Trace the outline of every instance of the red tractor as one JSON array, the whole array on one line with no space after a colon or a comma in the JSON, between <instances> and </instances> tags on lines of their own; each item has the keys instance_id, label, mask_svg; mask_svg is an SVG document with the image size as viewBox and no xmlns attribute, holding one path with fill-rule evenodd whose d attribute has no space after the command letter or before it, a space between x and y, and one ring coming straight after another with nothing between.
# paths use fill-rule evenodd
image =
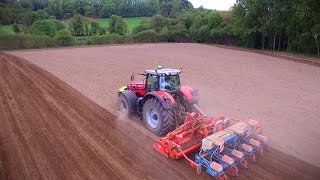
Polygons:
<instances>
[{"instance_id":1,"label":"red tractor","mask_svg":"<svg viewBox=\"0 0 320 180\"><path fill-rule=\"evenodd\" d=\"M181 86L180 79L181 70L164 68L158 66L157 70L147 70L142 74L133 74L131 77L131 82L129 85L121 87L118 92L119 111L129 114L132 113L138 113L143 120L146 126L150 131L159 136L164 135L173 130L184 122L187 112L201 112L197 105L198 99L197 91L188 86ZM143 82L135 82L135 75L139 75L143 76Z\"/></svg>"}]
</instances>

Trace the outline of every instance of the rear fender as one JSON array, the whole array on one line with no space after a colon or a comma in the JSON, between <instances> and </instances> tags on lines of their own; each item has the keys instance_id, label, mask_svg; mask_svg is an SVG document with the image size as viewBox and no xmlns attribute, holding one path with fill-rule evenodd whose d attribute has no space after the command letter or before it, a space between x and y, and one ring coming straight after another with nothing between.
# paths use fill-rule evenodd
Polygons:
<instances>
[{"instance_id":1,"label":"rear fender","mask_svg":"<svg viewBox=\"0 0 320 180\"><path fill-rule=\"evenodd\" d=\"M197 104L198 100L198 96L197 91L192 88L188 86L181 86L179 90L178 90L184 100L188 102L188 104Z\"/></svg>"},{"instance_id":2,"label":"rear fender","mask_svg":"<svg viewBox=\"0 0 320 180\"><path fill-rule=\"evenodd\" d=\"M149 99L152 98L157 98L165 109L173 109L171 108L175 107L176 103L175 99L168 93L164 91L155 91L147 93L145 97L143 98L142 103L143 103Z\"/></svg>"}]
</instances>

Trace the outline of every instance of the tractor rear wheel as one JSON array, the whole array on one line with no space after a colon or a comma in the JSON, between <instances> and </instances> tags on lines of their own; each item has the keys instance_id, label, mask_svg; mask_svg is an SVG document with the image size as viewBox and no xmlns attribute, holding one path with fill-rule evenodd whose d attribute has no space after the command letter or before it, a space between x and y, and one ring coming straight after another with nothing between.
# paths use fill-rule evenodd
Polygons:
<instances>
[{"instance_id":1,"label":"tractor rear wheel","mask_svg":"<svg viewBox=\"0 0 320 180\"><path fill-rule=\"evenodd\" d=\"M168 133L171 127L172 122L174 122L174 117L173 110L171 109L165 109L159 101L155 98L151 98L146 101L143 107L143 120L147 128L148 129L155 134L159 136L166 135L164 134Z\"/></svg>"}]
</instances>

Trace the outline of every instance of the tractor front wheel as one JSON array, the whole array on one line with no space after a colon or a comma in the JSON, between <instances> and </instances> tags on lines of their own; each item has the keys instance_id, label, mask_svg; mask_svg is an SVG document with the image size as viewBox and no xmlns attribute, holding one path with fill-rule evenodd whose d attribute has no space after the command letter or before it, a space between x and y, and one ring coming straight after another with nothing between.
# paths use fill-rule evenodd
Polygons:
<instances>
[{"instance_id":1,"label":"tractor front wheel","mask_svg":"<svg viewBox=\"0 0 320 180\"><path fill-rule=\"evenodd\" d=\"M126 92L120 94L119 93L118 99L118 103L119 111L123 113L128 115L136 111L136 102L137 98L135 94L133 92L127 91ZM124 93L125 93L127 94L125 95Z\"/></svg>"},{"instance_id":2,"label":"tractor front wheel","mask_svg":"<svg viewBox=\"0 0 320 180\"><path fill-rule=\"evenodd\" d=\"M147 100L144 104L143 109L143 119L146 126L150 131L159 136L165 135L170 129L171 124L174 120L174 116L173 111L172 109L165 109L159 101L155 98L152 98Z\"/></svg>"}]
</instances>

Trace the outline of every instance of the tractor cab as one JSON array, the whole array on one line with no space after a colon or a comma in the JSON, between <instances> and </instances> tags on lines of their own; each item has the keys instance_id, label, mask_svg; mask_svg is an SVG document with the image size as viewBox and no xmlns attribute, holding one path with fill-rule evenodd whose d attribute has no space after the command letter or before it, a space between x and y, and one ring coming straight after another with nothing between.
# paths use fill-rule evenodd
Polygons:
<instances>
[{"instance_id":1,"label":"tractor cab","mask_svg":"<svg viewBox=\"0 0 320 180\"><path fill-rule=\"evenodd\" d=\"M181 87L179 73L180 75L181 70L173 69L159 69L155 70L146 70L146 90L149 91L162 91L173 92L177 91L180 87L180 85Z\"/></svg>"},{"instance_id":2,"label":"tractor cab","mask_svg":"<svg viewBox=\"0 0 320 180\"><path fill-rule=\"evenodd\" d=\"M135 77L133 74L131 77L131 82L128 87L128 88L136 93L138 97L143 97L146 93L154 91L165 91L171 94L175 94L175 92L179 89L181 85L180 82L180 78L179 76L181 72L181 70L175 69L171 69L163 68L160 66L155 70L147 70L142 74L136 74L144 76L143 81L135 81Z\"/></svg>"}]
</instances>

